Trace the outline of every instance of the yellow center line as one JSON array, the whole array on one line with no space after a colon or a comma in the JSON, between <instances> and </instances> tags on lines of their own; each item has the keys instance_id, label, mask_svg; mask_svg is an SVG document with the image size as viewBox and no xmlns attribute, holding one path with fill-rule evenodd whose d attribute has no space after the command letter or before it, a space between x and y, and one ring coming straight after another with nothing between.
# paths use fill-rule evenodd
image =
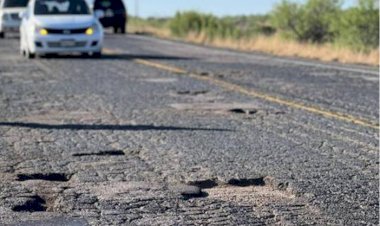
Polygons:
<instances>
[{"instance_id":1,"label":"yellow center line","mask_svg":"<svg viewBox=\"0 0 380 226\"><path fill-rule=\"evenodd\" d=\"M209 82L229 90L268 101L269 102L275 103L293 108L302 110L326 117L348 122L366 127L375 129L379 130L379 124L376 122L374 122L351 115L335 111L328 110L317 106L306 105L302 103L292 101L279 97L260 92L250 89L245 88L239 85L234 84L212 77L204 76L189 72L181 68L171 66L164 64L141 59L136 59L135 62L144 65L152 67L174 73L187 75L198 80L208 81ZM104 49L106 53L121 53L119 51L108 49Z\"/></svg>"}]
</instances>

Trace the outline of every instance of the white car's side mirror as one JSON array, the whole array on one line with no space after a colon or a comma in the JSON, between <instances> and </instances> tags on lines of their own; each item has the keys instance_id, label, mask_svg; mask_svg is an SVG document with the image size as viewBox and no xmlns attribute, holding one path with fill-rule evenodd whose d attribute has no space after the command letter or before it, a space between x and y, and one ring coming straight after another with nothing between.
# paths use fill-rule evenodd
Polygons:
<instances>
[{"instance_id":1,"label":"white car's side mirror","mask_svg":"<svg viewBox=\"0 0 380 226\"><path fill-rule=\"evenodd\" d=\"M102 10L95 10L94 14L96 18L100 19L104 17L105 15L104 11Z\"/></svg>"},{"instance_id":2,"label":"white car's side mirror","mask_svg":"<svg viewBox=\"0 0 380 226\"><path fill-rule=\"evenodd\" d=\"M26 17L27 13L28 12L24 11L19 13L19 18L22 19Z\"/></svg>"}]
</instances>

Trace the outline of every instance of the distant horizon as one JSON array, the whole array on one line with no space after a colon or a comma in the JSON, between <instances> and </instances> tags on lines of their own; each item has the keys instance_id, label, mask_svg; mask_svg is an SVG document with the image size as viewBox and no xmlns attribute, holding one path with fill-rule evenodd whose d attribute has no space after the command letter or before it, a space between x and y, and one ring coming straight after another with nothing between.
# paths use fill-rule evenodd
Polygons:
<instances>
[{"instance_id":1,"label":"distant horizon","mask_svg":"<svg viewBox=\"0 0 380 226\"><path fill-rule=\"evenodd\" d=\"M161 0L158 4L157 0L123 0L127 7L129 15L134 16L138 16L143 18L154 17L162 18L174 16L176 12L183 11L188 11L192 10L204 13L210 13L217 16L239 16L260 15L264 15L270 12L276 4L281 2L283 0L268 0L264 1L260 0L252 0L248 5L246 0L237 0L233 1L221 0L193 0L189 1L167 0ZM344 0L343 7L349 7L354 5L358 0ZM307 0L294 0L298 2L304 2ZM138 7L137 8L135 2L139 2ZM86 0L89 2L93 2L95 0Z\"/></svg>"}]
</instances>

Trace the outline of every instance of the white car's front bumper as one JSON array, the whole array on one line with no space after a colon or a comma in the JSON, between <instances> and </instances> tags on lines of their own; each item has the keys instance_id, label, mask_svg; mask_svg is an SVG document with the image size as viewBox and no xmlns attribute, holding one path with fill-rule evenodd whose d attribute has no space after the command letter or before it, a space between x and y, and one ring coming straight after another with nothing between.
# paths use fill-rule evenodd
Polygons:
<instances>
[{"instance_id":1,"label":"white car's front bumper","mask_svg":"<svg viewBox=\"0 0 380 226\"><path fill-rule=\"evenodd\" d=\"M72 35L68 35L54 34L42 36L37 34L33 39L33 43L30 47L30 51L37 54L60 53L81 53L100 52L102 48L103 42L103 34L99 32L92 35L78 34Z\"/></svg>"}]
</instances>

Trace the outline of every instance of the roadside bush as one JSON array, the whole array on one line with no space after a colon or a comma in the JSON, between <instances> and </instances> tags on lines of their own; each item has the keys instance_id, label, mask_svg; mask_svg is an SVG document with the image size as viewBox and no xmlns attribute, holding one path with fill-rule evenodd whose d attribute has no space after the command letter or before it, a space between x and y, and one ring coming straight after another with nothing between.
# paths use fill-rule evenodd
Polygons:
<instances>
[{"instance_id":1,"label":"roadside bush","mask_svg":"<svg viewBox=\"0 0 380 226\"><path fill-rule=\"evenodd\" d=\"M346 45L356 50L363 51L368 51L379 46L379 4L378 0L359 0L357 6L344 11L334 25L335 26L335 30L338 35L336 42L341 45Z\"/></svg>"},{"instance_id":2,"label":"roadside bush","mask_svg":"<svg viewBox=\"0 0 380 226\"><path fill-rule=\"evenodd\" d=\"M184 37L190 34L200 35L203 34L210 40L217 38L223 38L236 39L250 37L259 34L271 35L275 33L275 29L267 23L269 17L265 16L246 16L226 17L220 18L209 14L205 14L192 11L186 12L178 12L170 22L170 29L173 35L180 37Z\"/></svg>"},{"instance_id":3,"label":"roadside bush","mask_svg":"<svg viewBox=\"0 0 380 226\"><path fill-rule=\"evenodd\" d=\"M300 24L302 20L303 15L303 10L299 4L285 0L282 1L282 2L276 5L271 14L271 21L274 27L276 27L284 36L301 40L303 36Z\"/></svg>"},{"instance_id":4,"label":"roadside bush","mask_svg":"<svg viewBox=\"0 0 380 226\"><path fill-rule=\"evenodd\" d=\"M272 22L275 27L282 32L285 36L297 39L298 41L320 43L330 41L334 39L334 30L332 25L332 21L336 20L340 13L340 0L309 0L304 4L284 0L275 7L272 13Z\"/></svg>"}]
</instances>

